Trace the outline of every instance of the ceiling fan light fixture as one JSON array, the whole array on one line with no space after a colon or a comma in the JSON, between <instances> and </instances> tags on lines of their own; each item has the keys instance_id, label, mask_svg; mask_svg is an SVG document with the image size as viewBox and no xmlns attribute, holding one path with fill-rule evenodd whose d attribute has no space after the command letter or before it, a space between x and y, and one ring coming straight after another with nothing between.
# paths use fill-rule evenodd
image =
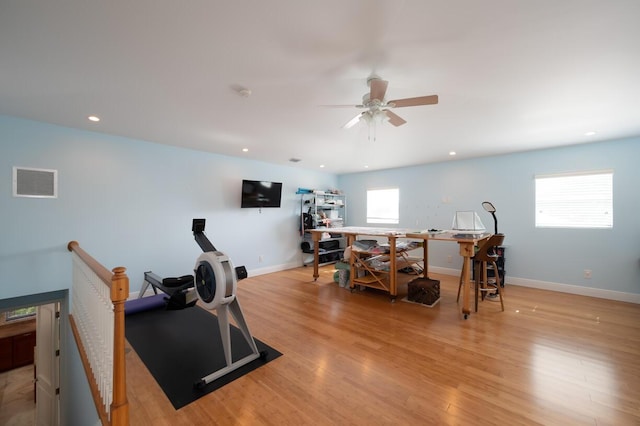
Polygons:
<instances>
[{"instance_id":1,"label":"ceiling fan light fixture","mask_svg":"<svg viewBox=\"0 0 640 426\"><path fill-rule=\"evenodd\" d=\"M433 105L438 103L438 95L432 95L409 98L399 99L387 101L385 97L388 85L388 81L382 79L378 76L373 74L368 77L367 81L370 91L363 95L361 105L355 105L356 108L364 108L365 110L353 118L342 127L348 129L352 127L360 121L366 122L369 128L369 138L371 141L371 134L373 129L373 140L375 140L376 125L387 122L396 127L404 125L408 122L390 109L401 107L409 107L425 105Z\"/></svg>"},{"instance_id":2,"label":"ceiling fan light fixture","mask_svg":"<svg viewBox=\"0 0 640 426\"><path fill-rule=\"evenodd\" d=\"M231 89L234 91L240 96L244 98L248 98L252 94L252 90L246 87L237 84L233 84L232 86L231 84Z\"/></svg>"}]
</instances>

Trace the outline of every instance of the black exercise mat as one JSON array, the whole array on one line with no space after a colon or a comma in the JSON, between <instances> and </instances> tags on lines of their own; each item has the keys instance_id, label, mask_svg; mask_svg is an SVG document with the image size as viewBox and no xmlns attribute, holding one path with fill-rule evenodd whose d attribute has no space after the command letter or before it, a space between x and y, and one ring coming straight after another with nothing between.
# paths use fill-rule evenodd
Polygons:
<instances>
[{"instance_id":1,"label":"black exercise mat","mask_svg":"<svg viewBox=\"0 0 640 426\"><path fill-rule=\"evenodd\" d=\"M262 342L254 338L259 351L268 351L265 360L259 358L208 384L203 389L197 389L193 384L202 378L226 366L217 318L213 313L197 306L180 310L156 309L127 316L125 320L125 333L127 339L177 410L186 405L282 355L281 353ZM241 359L252 352L238 327L231 326L232 357L234 361Z\"/></svg>"}]
</instances>

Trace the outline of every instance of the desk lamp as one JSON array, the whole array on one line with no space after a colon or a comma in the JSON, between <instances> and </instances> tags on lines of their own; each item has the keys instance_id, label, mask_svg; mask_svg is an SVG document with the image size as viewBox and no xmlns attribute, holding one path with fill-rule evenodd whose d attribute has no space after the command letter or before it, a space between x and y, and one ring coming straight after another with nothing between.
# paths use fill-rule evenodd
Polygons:
<instances>
[{"instance_id":1,"label":"desk lamp","mask_svg":"<svg viewBox=\"0 0 640 426\"><path fill-rule=\"evenodd\" d=\"M494 220L495 234L498 234L498 226L497 219L495 213L496 210L494 206L491 202L486 201L482 203L483 208L488 212L490 212L493 217Z\"/></svg>"}]
</instances>

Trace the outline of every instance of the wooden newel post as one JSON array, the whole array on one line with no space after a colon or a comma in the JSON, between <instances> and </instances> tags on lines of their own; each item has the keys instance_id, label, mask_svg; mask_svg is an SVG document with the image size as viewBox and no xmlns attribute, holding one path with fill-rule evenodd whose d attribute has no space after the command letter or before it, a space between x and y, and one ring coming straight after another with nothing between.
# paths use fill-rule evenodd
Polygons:
<instances>
[{"instance_id":1,"label":"wooden newel post","mask_svg":"<svg viewBox=\"0 0 640 426\"><path fill-rule=\"evenodd\" d=\"M73 240L69 242L67 246L68 251L71 252L74 250L72 249L79 247L79 243L77 241Z\"/></svg>"},{"instance_id":2,"label":"wooden newel post","mask_svg":"<svg viewBox=\"0 0 640 426\"><path fill-rule=\"evenodd\" d=\"M129 295L129 279L125 272L127 268L121 267L117 267L112 270L113 274L111 282L111 288L110 295L114 308L114 343L113 352L114 359L113 368L113 399L110 410L111 414L111 424L116 426L123 425L129 425L129 409L126 391L125 348L125 328L124 303L127 299Z\"/></svg>"}]
</instances>

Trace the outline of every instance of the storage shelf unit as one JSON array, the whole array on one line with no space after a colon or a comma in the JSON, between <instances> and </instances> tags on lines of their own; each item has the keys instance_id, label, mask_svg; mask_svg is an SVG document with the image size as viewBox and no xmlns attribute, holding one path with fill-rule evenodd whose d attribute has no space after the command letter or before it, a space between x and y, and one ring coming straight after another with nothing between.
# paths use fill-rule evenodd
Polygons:
<instances>
[{"instance_id":1,"label":"storage shelf unit","mask_svg":"<svg viewBox=\"0 0 640 426\"><path fill-rule=\"evenodd\" d=\"M301 196L300 213L300 227L302 239L301 247L303 255L303 265L313 264L313 242L311 236L307 231L311 229L326 229L328 236L319 242L319 264L325 264L334 263L342 258L346 244L346 238L341 234L332 233L330 229L346 226L346 195L327 191L315 191L309 192L300 188L297 193Z\"/></svg>"},{"instance_id":2,"label":"storage shelf unit","mask_svg":"<svg viewBox=\"0 0 640 426\"><path fill-rule=\"evenodd\" d=\"M352 288L358 285L374 288L390 292L390 286L389 279L390 271L385 268L388 267L390 258L388 254L371 253L366 251L351 250L351 261L354 273L352 277ZM410 256L408 251L400 249L396 254L396 271L408 269L415 275L420 275L423 271L422 263L423 259Z\"/></svg>"}]
</instances>

